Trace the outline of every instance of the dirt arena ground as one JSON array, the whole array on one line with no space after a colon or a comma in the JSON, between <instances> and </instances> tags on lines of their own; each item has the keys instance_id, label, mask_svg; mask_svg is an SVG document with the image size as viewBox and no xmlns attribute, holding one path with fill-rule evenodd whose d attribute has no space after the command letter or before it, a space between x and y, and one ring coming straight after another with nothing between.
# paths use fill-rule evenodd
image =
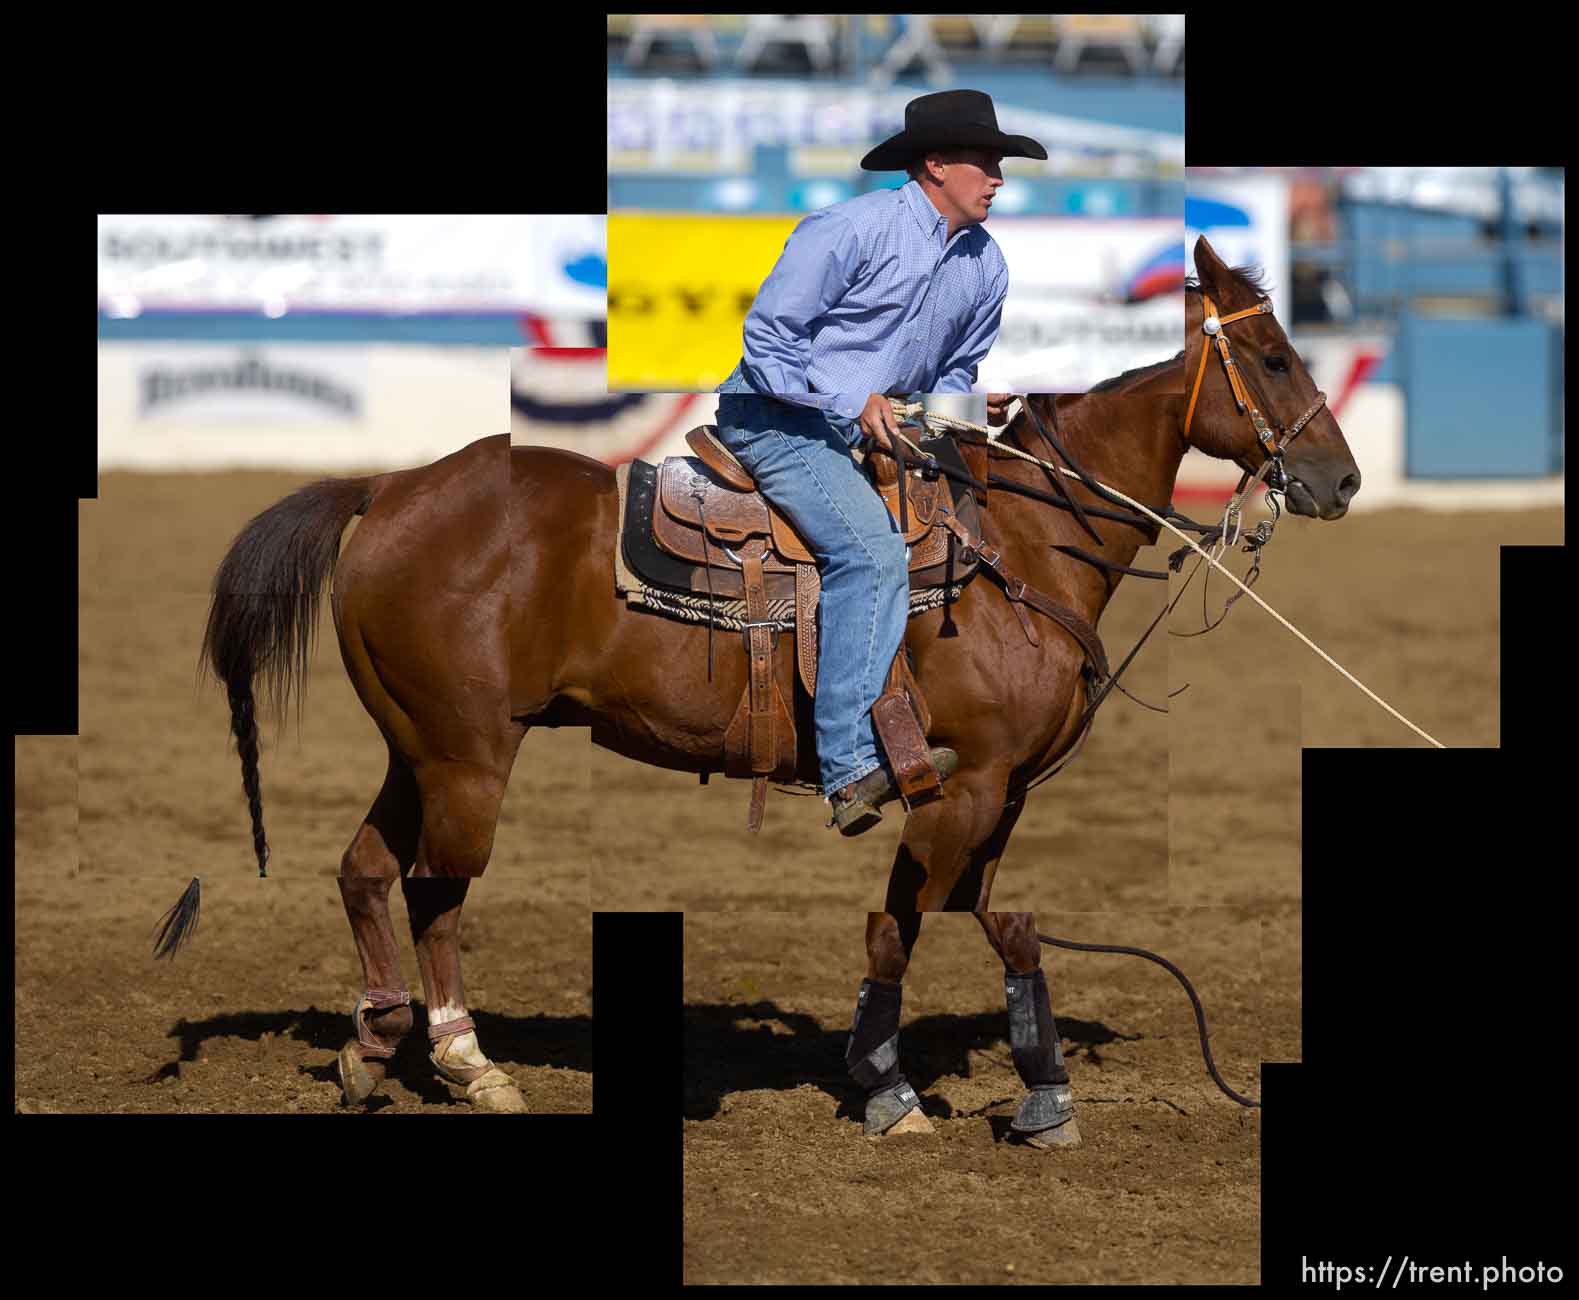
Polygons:
<instances>
[{"instance_id":1,"label":"dirt arena ground","mask_svg":"<svg viewBox=\"0 0 1579 1300\"><path fill-rule=\"evenodd\" d=\"M521 752L488 875L473 890L464 924L468 1000L487 1050L518 1079L535 1111L591 1110L590 908L687 911L686 1253L689 1282L892 1281L892 1241L905 1239L913 1281L1257 1281L1258 1118L1219 1095L1202 1068L1187 999L1163 970L1131 958L1052 951L1046 959L1086 1145L1076 1152L1034 1152L1004 1140L1020 1088L1009 1057L999 965L969 917L929 918L906 985L903 1054L937 1134L865 1143L840 1058L863 963L863 914L881 900L899 819L850 844L824 829L820 802L774 795L760 836L745 833L747 786L639 767L568 731L531 734ZM340 855L383 776L382 745L346 681L331 631L318 646L300 724L266 730L262 782L274 856L268 881L256 879L223 702L193 679L211 572L240 524L304 480L301 474L103 475L100 500L81 504L81 738L22 738L17 745L17 1099L23 1111L336 1111L334 1060L361 976L334 882ZM999 872L995 906L1036 911L1041 928L1076 939L1140 944L1170 956L1193 978L1211 1016L1214 1050L1231 1084L1254 1094L1257 1062L1300 1057L1299 746L1422 744L1246 600L1210 637L1154 642L1126 680L1149 701L1189 683L1166 716L1114 699L1078 761L1033 796ZM1440 514L1394 509L1327 524L1285 519L1256 590L1375 690L1449 746L1498 744L1498 544L1561 542L1561 511ZM414 1033L378 1113L472 1113L435 1080ZM204 877L204 924L174 965L149 960L150 929L194 873ZM1159 607L1161 586L1127 581L1101 629L1116 658ZM1187 597L1173 626L1197 626L1199 604ZM404 971L421 999L408 936Z\"/></svg>"},{"instance_id":2,"label":"dirt arena ground","mask_svg":"<svg viewBox=\"0 0 1579 1300\"><path fill-rule=\"evenodd\" d=\"M335 882L341 854L383 779L384 746L347 681L326 611L299 727L265 728L261 781L272 856L269 879L258 880L223 696L193 680L211 576L225 547L248 517L306 481L302 474L165 475L104 473L98 500L80 504L80 738L21 738L17 750L17 1108L40 1111L335 1111L340 1097L334 1064L363 977ZM534 1112L590 1112L592 1095L591 924L578 812L586 790L585 771L525 761L517 767L488 874L469 892L462 942L467 998L484 1050L515 1077ZM377 1112L473 1113L438 1081L426 1059L425 1014L420 1008ZM204 900L199 934L173 963L150 961L152 928L194 874L202 876ZM401 899L391 906L415 1003L424 997Z\"/></svg>"},{"instance_id":3,"label":"dirt arena ground","mask_svg":"<svg viewBox=\"0 0 1579 1300\"><path fill-rule=\"evenodd\" d=\"M906 980L901 1057L937 1132L871 1144L860 1135L860 1100L843 1073L842 1052L864 963L862 913L880 897L891 843L841 872L825 832L804 818L773 832L797 852L793 881L770 869L770 854L675 853L669 891L643 871L648 906L686 906L686 1257L689 1282L877 1283L895 1280L893 1242L903 1239L905 1278L921 1282L1256 1283L1259 1279L1259 1117L1218 1093L1202 1066L1188 999L1166 972L1134 958L1047 950L1045 959L1085 1144L1074 1152L1038 1152L1005 1140L1022 1089L1010 1059L999 964L969 917L929 917ZM1166 954L1191 976L1207 1008L1216 1060L1232 1087L1256 1096L1258 1062L1300 1059L1300 745L1422 745L1247 600L1210 637L1171 640L1138 693L1150 699L1189 683L1163 722L1117 700L1079 761L1032 799L1006 855L993 902L1007 910L1034 906L1041 928L1077 940L1134 944ZM1440 515L1401 509L1324 525L1285 519L1256 590L1380 695L1451 747L1499 743L1498 545L1560 543L1561 511ZM694 847L706 826L692 802L715 796L609 764L657 823L681 826ZM1155 590L1126 584L1101 630L1118 649L1155 607ZM715 841L742 843L740 798L729 800ZM1173 619L1178 631L1199 625L1199 577ZM706 908L762 907L779 897L782 915L707 914Z\"/></svg>"},{"instance_id":4,"label":"dirt arena ground","mask_svg":"<svg viewBox=\"0 0 1579 1300\"><path fill-rule=\"evenodd\" d=\"M861 1134L861 1096L844 1075L843 1050L864 963L861 915L686 914L685 1225L687 1282L846 1283L920 1283L1255 1282L1258 1278L1258 1116L1218 1094L1202 1068L1188 1000L1164 971L1133 958L1056 952L1044 959L1085 1143L1077 1151L1039 1151L1008 1140L1008 1126L1023 1091L1010 1057L1000 964L971 917L945 914L927 918L906 982L900 1060L937 1132L868 1142ZM1079 935L1159 949L1184 966L1208 1004L1215 1053L1229 1083L1255 1096L1259 1056L1287 1057L1298 1014L1262 1015L1261 928L1243 909L1172 909L1157 914L1080 916Z\"/></svg>"}]
</instances>

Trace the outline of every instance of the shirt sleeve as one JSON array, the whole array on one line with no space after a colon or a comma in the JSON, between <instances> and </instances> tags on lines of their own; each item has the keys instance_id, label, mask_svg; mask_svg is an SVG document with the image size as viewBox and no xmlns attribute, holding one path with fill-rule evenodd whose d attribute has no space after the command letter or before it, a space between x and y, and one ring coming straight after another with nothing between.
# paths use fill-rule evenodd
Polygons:
<instances>
[{"instance_id":1,"label":"shirt sleeve","mask_svg":"<svg viewBox=\"0 0 1579 1300\"><path fill-rule=\"evenodd\" d=\"M794 229L775 267L759 289L743 328L742 373L754 391L800 405L823 410L848 422L858 418L868 394L812 394L806 373L809 360L811 324L838 303L850 289L859 273L862 257L858 233L847 216L826 210L810 214Z\"/></svg>"},{"instance_id":2,"label":"shirt sleeve","mask_svg":"<svg viewBox=\"0 0 1579 1300\"><path fill-rule=\"evenodd\" d=\"M934 391L945 393L970 393L976 381L979 364L990 351L1000 329L1003 305L1007 294L1008 276L1007 266L1000 253L996 272L991 287L963 332L951 356L941 368Z\"/></svg>"}]
</instances>

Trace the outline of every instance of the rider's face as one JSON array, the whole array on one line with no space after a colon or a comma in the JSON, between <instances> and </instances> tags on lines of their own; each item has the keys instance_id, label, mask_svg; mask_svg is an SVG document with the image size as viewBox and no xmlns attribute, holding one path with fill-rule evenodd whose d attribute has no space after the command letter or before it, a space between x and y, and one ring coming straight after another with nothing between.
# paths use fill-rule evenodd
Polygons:
<instances>
[{"instance_id":1,"label":"rider's face","mask_svg":"<svg viewBox=\"0 0 1579 1300\"><path fill-rule=\"evenodd\" d=\"M1002 153L970 149L928 157L928 169L935 179L941 173L941 197L965 224L987 220L994 195L1003 183L1001 168Z\"/></svg>"}]
</instances>

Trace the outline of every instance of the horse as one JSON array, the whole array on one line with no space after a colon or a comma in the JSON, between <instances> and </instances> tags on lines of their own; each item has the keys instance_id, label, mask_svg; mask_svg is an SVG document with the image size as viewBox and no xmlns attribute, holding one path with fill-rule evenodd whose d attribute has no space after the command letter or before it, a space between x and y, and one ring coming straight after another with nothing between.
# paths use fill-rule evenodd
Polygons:
<instances>
[{"instance_id":1,"label":"horse","mask_svg":"<svg viewBox=\"0 0 1579 1300\"><path fill-rule=\"evenodd\" d=\"M703 774L724 770L724 736L750 675L746 656L704 656L698 628L629 608L609 579L621 514L616 478L609 466L566 450L513 446L502 436L482 439L424 468L310 484L264 511L244 527L218 567L203 645L203 659L227 692L261 875L269 858L260 805L255 684L261 680L281 707L301 687L323 587L333 576L332 613L346 672L389 750L386 778L341 859L339 887L366 978L338 1064L345 1102L362 1103L380 1086L396 1046L414 1025L387 907L397 877L406 899L429 1011L433 1067L484 1109L525 1109L515 1084L484 1055L465 1007L457 939L468 884L485 871L514 755L530 727L588 726L593 743L648 764ZM1048 623L1036 637L1023 607L979 580L946 607L911 617L906 642L932 714L931 741L957 750L961 762L941 799L912 806L887 886L884 909L867 921L869 983L898 988L926 910L965 909L976 914L1010 976L1040 980L1040 950L1030 918L990 912L991 883L1030 782L1061 759L1083 729L1086 648ZM1255 470L1269 454L1224 381L1203 386L1186 419L1183 375L1210 340L1203 334L1176 357L1074 397L1031 396L1001 437L1005 446L1033 452L1048 420L1095 477L1142 502L1166 504L1187 445ZM1092 567L1068 553L1090 539L1079 519L1002 490L993 494L989 528L1005 572L1077 611L1093 627L1147 535L1136 523L1099 516L1095 497L1076 484L1107 567ZM1358 473L1331 412L1320 412L1283 453L1292 511L1338 518L1358 485ZM1235 344L1275 400L1262 405L1274 415L1315 389L1270 313L1239 325ZM1225 268L1203 239L1197 247L1198 298L1253 312L1266 298L1245 274ZM1029 1035L1046 1043L1052 1024L1045 987L1025 988ZM181 940L195 914L195 895L173 908L165 951ZM1046 471L1011 459L1002 478L1034 490ZM816 753L803 746L796 775L815 783ZM1200 330L1205 313L1192 299L1187 317ZM341 553L340 536L354 517L361 521Z\"/></svg>"}]
</instances>

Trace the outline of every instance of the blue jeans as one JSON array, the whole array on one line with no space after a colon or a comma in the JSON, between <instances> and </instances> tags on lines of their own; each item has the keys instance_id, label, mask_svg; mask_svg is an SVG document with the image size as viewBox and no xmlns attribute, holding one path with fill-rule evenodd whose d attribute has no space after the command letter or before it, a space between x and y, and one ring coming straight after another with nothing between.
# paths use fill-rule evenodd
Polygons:
<instances>
[{"instance_id":1,"label":"blue jeans","mask_svg":"<svg viewBox=\"0 0 1579 1300\"><path fill-rule=\"evenodd\" d=\"M907 552L891 513L853 460L851 447L819 411L748 393L725 392L719 397L717 436L752 475L765 498L793 524L816 559L820 574L818 669L814 709L815 733L825 796L885 764L870 713L903 639L908 612Z\"/></svg>"}]
</instances>

